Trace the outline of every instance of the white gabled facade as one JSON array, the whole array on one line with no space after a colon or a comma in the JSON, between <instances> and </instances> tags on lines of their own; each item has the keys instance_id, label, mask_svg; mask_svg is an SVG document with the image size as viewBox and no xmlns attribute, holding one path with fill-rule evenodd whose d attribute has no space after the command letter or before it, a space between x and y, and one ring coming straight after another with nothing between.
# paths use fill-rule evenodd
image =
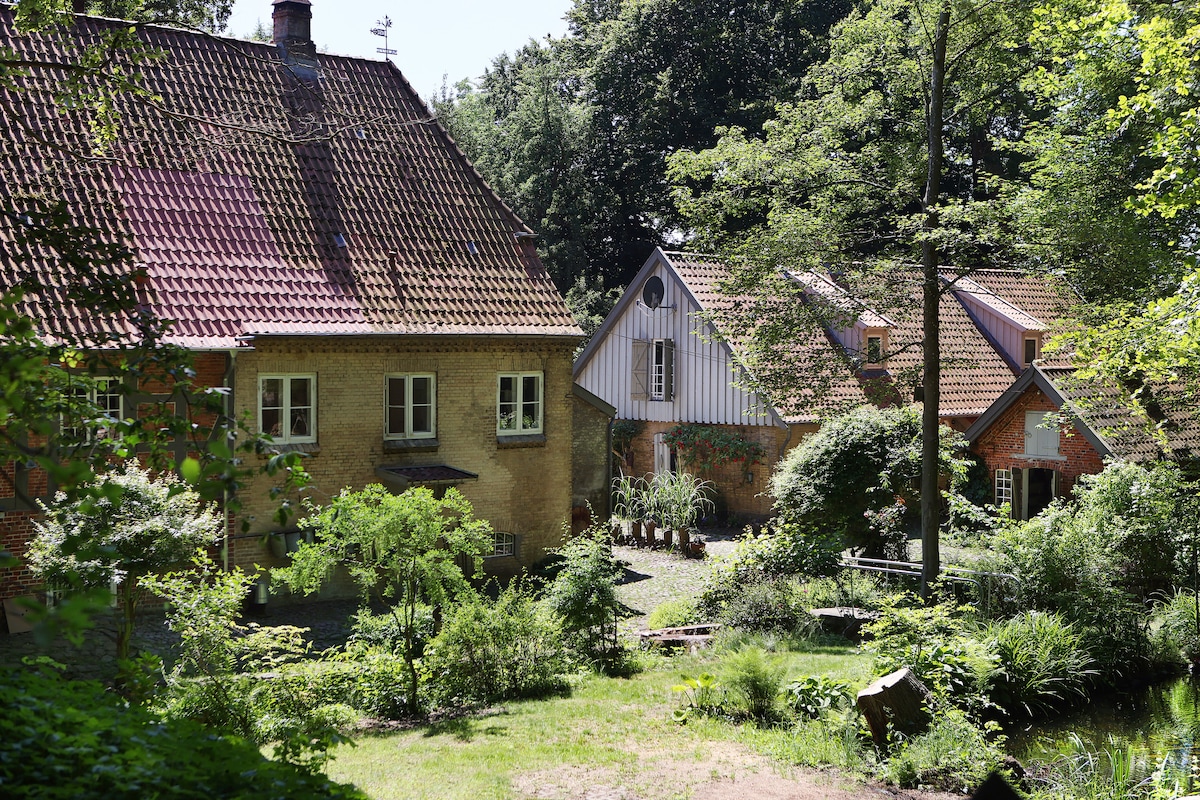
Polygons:
<instances>
[{"instance_id":1,"label":"white gabled facade","mask_svg":"<svg viewBox=\"0 0 1200 800\"><path fill-rule=\"evenodd\" d=\"M617 408L617 418L643 421L746 426L785 426L777 412L763 403L757 395L734 385L737 366L730 348L701 316L704 309L699 298L716 292L708 276L686 266L678 267L662 249L655 250L575 363L575 382Z\"/></svg>"}]
</instances>

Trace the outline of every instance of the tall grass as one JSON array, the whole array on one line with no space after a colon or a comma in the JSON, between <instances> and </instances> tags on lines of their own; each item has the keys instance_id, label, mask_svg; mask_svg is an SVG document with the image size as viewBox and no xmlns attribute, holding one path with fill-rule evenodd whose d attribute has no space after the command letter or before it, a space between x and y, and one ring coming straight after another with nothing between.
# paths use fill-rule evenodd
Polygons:
<instances>
[{"instance_id":1,"label":"tall grass","mask_svg":"<svg viewBox=\"0 0 1200 800\"><path fill-rule=\"evenodd\" d=\"M1048 712L1070 701L1084 698L1091 679L1097 674L1094 660L1084 644L1082 632L1055 613L1027 612L1006 621L992 624L986 631L1000 662L993 677L992 696L997 703L1010 712L1020 711L1030 716Z\"/></svg>"}]
</instances>

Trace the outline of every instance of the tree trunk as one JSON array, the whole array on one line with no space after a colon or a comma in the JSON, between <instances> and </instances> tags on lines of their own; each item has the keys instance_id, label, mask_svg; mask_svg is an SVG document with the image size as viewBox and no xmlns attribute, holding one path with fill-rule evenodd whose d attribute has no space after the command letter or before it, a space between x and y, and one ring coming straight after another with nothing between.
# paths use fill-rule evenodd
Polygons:
<instances>
[{"instance_id":1,"label":"tree trunk","mask_svg":"<svg viewBox=\"0 0 1200 800\"><path fill-rule=\"evenodd\" d=\"M918 733L927 726L930 718L928 706L933 696L920 680L907 667L878 679L857 695L857 705L866 720L875 744L881 747L887 746L889 726L903 733Z\"/></svg>"},{"instance_id":2,"label":"tree trunk","mask_svg":"<svg viewBox=\"0 0 1200 800\"><path fill-rule=\"evenodd\" d=\"M950 12L946 7L939 15L935 35L927 115L928 149L927 181L922 202L924 238L922 242L924 339L923 344L922 472L921 476L922 596L928 598L940 572L939 531L940 514L939 465L940 444L939 425L940 399L940 310L941 287L939 272L940 252L932 237L939 223L940 182L944 157L943 112L945 68Z\"/></svg>"}]
</instances>

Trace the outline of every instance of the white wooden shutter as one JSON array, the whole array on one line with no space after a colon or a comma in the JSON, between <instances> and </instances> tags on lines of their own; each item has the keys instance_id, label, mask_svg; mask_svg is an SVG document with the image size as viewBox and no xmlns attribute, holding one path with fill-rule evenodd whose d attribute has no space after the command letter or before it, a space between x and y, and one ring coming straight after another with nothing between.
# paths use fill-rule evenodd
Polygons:
<instances>
[{"instance_id":1,"label":"white wooden shutter","mask_svg":"<svg viewBox=\"0 0 1200 800\"><path fill-rule=\"evenodd\" d=\"M673 355L674 349L673 340L667 339L663 341L663 400L668 401L673 400L674 370L674 359Z\"/></svg>"}]
</instances>

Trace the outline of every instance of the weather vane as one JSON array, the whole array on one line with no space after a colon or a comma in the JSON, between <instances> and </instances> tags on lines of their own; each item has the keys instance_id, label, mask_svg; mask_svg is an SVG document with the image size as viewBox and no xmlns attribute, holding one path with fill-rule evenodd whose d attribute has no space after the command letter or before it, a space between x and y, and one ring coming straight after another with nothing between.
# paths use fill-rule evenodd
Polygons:
<instances>
[{"instance_id":1,"label":"weather vane","mask_svg":"<svg viewBox=\"0 0 1200 800\"><path fill-rule=\"evenodd\" d=\"M376 52L384 55L386 58L396 54L397 51L388 47L388 33L393 24L391 18L386 16L376 22L378 27L372 28L370 33L384 38L384 46L380 48L376 48Z\"/></svg>"}]
</instances>

